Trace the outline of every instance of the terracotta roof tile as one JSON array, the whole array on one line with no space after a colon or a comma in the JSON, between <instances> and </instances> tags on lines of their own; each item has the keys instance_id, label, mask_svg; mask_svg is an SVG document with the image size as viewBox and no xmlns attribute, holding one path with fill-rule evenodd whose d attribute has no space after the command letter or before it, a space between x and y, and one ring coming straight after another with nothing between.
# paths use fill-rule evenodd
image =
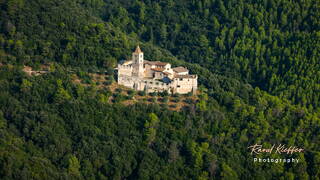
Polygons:
<instances>
[{"instance_id":1,"label":"terracotta roof tile","mask_svg":"<svg viewBox=\"0 0 320 180\"><path fill-rule=\"evenodd\" d=\"M152 61L144 60L144 64L156 65L160 66L164 66L168 64L169 64L169 63L157 61Z\"/></svg>"},{"instance_id":2,"label":"terracotta roof tile","mask_svg":"<svg viewBox=\"0 0 320 180\"><path fill-rule=\"evenodd\" d=\"M162 68L151 68L151 70L158 71L158 72L162 72L166 69Z\"/></svg>"}]
</instances>

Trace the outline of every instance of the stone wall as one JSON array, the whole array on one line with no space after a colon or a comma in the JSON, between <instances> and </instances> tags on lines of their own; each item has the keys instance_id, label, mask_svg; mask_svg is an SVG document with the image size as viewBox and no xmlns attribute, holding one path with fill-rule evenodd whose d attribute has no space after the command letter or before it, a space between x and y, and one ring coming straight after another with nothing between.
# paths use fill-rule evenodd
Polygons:
<instances>
[{"instance_id":1,"label":"stone wall","mask_svg":"<svg viewBox=\"0 0 320 180\"><path fill-rule=\"evenodd\" d=\"M140 83L142 83L148 93L151 92L159 92L168 91L170 93L171 84L167 83L169 84L160 81L154 80L144 80Z\"/></svg>"},{"instance_id":2,"label":"stone wall","mask_svg":"<svg viewBox=\"0 0 320 180\"><path fill-rule=\"evenodd\" d=\"M190 92L191 92L195 93L197 89L197 77L193 78L174 78L172 84L173 89L174 87L174 92L172 93L186 94Z\"/></svg>"},{"instance_id":3,"label":"stone wall","mask_svg":"<svg viewBox=\"0 0 320 180\"><path fill-rule=\"evenodd\" d=\"M196 93L197 88L197 75L189 75L189 71L182 67L177 67L174 71L171 67L171 63L165 63L157 61L146 61L144 64L143 54L138 46L136 50L133 54L132 59L124 62L124 63L118 65L118 84L141 91L153 92L157 92L168 91L169 93L173 93L186 94L190 92Z\"/></svg>"},{"instance_id":4,"label":"stone wall","mask_svg":"<svg viewBox=\"0 0 320 180\"><path fill-rule=\"evenodd\" d=\"M144 64L145 70L145 77L148 78L152 78L153 76L153 71L151 69L151 65L147 64Z\"/></svg>"},{"instance_id":5,"label":"stone wall","mask_svg":"<svg viewBox=\"0 0 320 180\"><path fill-rule=\"evenodd\" d=\"M186 94L190 92L195 93L197 89L197 77L193 78L174 78L172 82L170 83L161 82L161 81L153 79L139 79L139 78L126 75L121 75L121 73L118 77L118 84L141 91L145 91L149 93L152 92L159 92L168 91L168 93L173 93Z\"/></svg>"},{"instance_id":6,"label":"stone wall","mask_svg":"<svg viewBox=\"0 0 320 180\"><path fill-rule=\"evenodd\" d=\"M132 74L133 67L130 65L118 65L118 74L120 75L124 75L131 76Z\"/></svg>"},{"instance_id":7,"label":"stone wall","mask_svg":"<svg viewBox=\"0 0 320 180\"><path fill-rule=\"evenodd\" d=\"M118 84L123 85L130 88L133 88L134 84L134 82L131 76L123 75L119 75L118 78Z\"/></svg>"}]
</instances>

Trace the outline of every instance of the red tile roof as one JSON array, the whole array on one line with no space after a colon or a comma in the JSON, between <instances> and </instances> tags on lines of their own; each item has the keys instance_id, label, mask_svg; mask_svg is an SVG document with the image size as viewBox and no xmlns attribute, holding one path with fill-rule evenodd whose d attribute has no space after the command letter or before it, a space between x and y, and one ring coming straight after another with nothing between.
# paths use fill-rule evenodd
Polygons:
<instances>
[{"instance_id":1,"label":"red tile roof","mask_svg":"<svg viewBox=\"0 0 320 180\"><path fill-rule=\"evenodd\" d=\"M144 60L144 64L147 64L160 66L164 66L168 64L169 64L169 63L157 61L152 61Z\"/></svg>"},{"instance_id":2,"label":"red tile roof","mask_svg":"<svg viewBox=\"0 0 320 180\"><path fill-rule=\"evenodd\" d=\"M151 70L158 71L158 72L162 72L166 69L162 68L151 68Z\"/></svg>"}]
</instances>

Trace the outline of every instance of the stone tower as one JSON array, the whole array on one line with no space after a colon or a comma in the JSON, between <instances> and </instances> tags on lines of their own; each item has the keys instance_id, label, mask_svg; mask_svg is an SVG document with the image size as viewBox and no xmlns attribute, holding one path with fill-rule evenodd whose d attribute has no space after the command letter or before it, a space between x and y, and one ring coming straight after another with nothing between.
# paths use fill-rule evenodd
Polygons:
<instances>
[{"instance_id":1,"label":"stone tower","mask_svg":"<svg viewBox=\"0 0 320 180\"><path fill-rule=\"evenodd\" d=\"M139 77L139 78L143 78L144 76L143 62L144 60L143 53L140 48L139 45L138 45L135 50L132 54L132 59L133 67L132 76Z\"/></svg>"}]
</instances>

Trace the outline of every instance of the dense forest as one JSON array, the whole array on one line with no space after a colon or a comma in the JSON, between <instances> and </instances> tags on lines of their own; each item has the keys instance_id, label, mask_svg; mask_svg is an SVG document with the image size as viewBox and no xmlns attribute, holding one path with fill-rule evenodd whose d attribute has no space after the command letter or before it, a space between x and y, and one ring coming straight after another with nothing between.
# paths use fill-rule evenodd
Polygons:
<instances>
[{"instance_id":1,"label":"dense forest","mask_svg":"<svg viewBox=\"0 0 320 180\"><path fill-rule=\"evenodd\" d=\"M128 33L136 33L141 40L151 42L170 51L175 56L188 62L196 63L208 68L212 72L238 78L273 94L290 100L294 103L298 103L311 109L319 108L320 80L320 65L318 60L320 45L320 16L319 12L320 1L316 0L297 1L277 0L246 1L240 0L228 1L214 0L186 1L182 0L154 1L144 0L146 1L116 1L113 6L107 5L109 11L103 12L103 17Z\"/></svg>"},{"instance_id":2,"label":"dense forest","mask_svg":"<svg viewBox=\"0 0 320 180\"><path fill-rule=\"evenodd\" d=\"M227 1L217 0L159 0L155 1L145 0L126 1L122 0L0 0L0 179L316 179L320 177L320 15L320 0L293 1L285 0L231 0ZM110 96L119 97L119 92L110 92L108 88L100 89L93 84L86 86L72 82L74 73L81 75L91 72L102 72L113 76L115 66L119 60L128 58L136 44L141 45L147 59L164 61L188 67L192 73L198 74L200 89L197 102L191 102L180 111L173 111L156 103L124 105L120 102L109 103L104 99ZM258 142L268 147L281 143L305 148L305 152L291 155L270 154L271 158L300 158L300 163L255 163L247 147ZM21 70L25 64L39 70L43 64L50 65L50 72L39 76L28 76Z\"/></svg>"}]
</instances>

